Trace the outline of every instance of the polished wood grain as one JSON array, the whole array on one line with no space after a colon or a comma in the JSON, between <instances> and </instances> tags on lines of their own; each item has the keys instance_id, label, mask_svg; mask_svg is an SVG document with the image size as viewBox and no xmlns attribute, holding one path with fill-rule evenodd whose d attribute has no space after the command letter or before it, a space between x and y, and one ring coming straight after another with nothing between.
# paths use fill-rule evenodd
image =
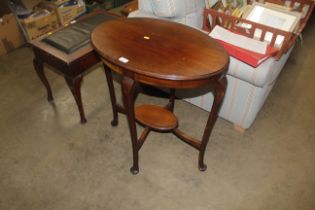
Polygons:
<instances>
[{"instance_id":1,"label":"polished wood grain","mask_svg":"<svg viewBox=\"0 0 315 210\"><path fill-rule=\"evenodd\" d=\"M91 41L96 51L100 56L105 66L106 75L108 76L109 88L113 107L114 117L112 124L117 125L118 121L117 114L119 112L126 114L130 130L133 158L133 164L130 170L133 175L139 173L139 151L151 130L155 130L164 132L168 131L173 133L186 143L199 150L198 166L201 171L207 170L204 161L205 150L218 114L219 109L223 100L227 84L225 74L228 63L228 56L225 50L217 43L207 35L200 31L181 24L162 20L143 18L129 18L109 21L97 27L91 34ZM210 83L214 97L214 102L208 118L206 126L201 140L195 139L179 129L179 123L173 112L175 100L175 89L194 88L205 85ZM155 105L145 105L135 108L135 100L140 82L149 85L170 88L170 94L169 103L162 107L158 107ZM112 70L122 75L122 80L121 84L124 107L117 104L115 93L112 83L111 69ZM136 126L136 120L145 127L139 138L138 137Z\"/></svg>"},{"instance_id":2,"label":"polished wood grain","mask_svg":"<svg viewBox=\"0 0 315 210\"><path fill-rule=\"evenodd\" d=\"M138 9L138 0L135 0L131 2L126 4L120 11L121 14L127 17L130 13Z\"/></svg>"},{"instance_id":3,"label":"polished wood grain","mask_svg":"<svg viewBox=\"0 0 315 210\"><path fill-rule=\"evenodd\" d=\"M152 129L159 131L170 131L176 128L178 124L178 122L176 116L170 111L162 107L155 105L148 104L146 105L142 105L138 106L135 108L135 112L136 120L141 124L149 127Z\"/></svg>"},{"instance_id":4,"label":"polished wood grain","mask_svg":"<svg viewBox=\"0 0 315 210\"><path fill-rule=\"evenodd\" d=\"M136 80L147 84L153 83L160 83L164 80L163 86L176 86L176 88L182 88L198 86L200 84L192 84L194 80L201 81L224 70L228 60L228 56L221 45L217 44L214 40L210 39L208 35L181 24L171 24L167 21L145 18L131 18L124 20L125 19L109 21L97 27L91 35L92 43L96 48L96 51L108 62L133 73ZM120 57L128 58L129 62L125 63L118 61Z\"/></svg>"}]
</instances>

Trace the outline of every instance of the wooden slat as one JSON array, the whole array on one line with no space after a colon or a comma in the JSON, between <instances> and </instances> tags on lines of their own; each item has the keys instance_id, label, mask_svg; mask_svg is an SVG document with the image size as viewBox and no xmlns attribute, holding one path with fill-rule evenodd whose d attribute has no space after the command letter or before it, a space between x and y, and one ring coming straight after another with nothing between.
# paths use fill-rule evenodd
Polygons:
<instances>
[{"instance_id":1,"label":"wooden slat","mask_svg":"<svg viewBox=\"0 0 315 210\"><path fill-rule=\"evenodd\" d=\"M289 7L293 9L297 2L300 4L298 10L300 13L305 7L309 7L304 17L301 19L297 29L294 33L288 32L257 23L247 20L229 15L222 13L212 9L205 9L204 16L203 29L209 32L213 29L215 25L219 25L229 30L243 35L250 38L254 38L255 31L260 30L262 31L261 35L258 39L262 41L265 40L265 35L269 32L273 34L272 40L269 44L270 46L278 48L279 50L278 54L274 56L276 59L280 59L282 55L288 51L304 28L314 8L314 0L291 0ZM284 5L285 0L266 0L263 2L268 2L281 5ZM280 36L284 37L284 42L280 47L275 45L277 37L282 37ZM245 23L251 25L251 29L246 29L240 26ZM210 16L212 20L211 24L207 16Z\"/></svg>"}]
</instances>

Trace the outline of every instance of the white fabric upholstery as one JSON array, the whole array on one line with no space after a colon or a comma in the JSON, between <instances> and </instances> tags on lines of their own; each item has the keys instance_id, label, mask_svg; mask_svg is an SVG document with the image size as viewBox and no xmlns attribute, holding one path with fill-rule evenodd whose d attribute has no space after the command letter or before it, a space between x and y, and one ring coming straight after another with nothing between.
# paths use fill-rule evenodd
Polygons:
<instances>
[{"instance_id":1,"label":"white fabric upholstery","mask_svg":"<svg viewBox=\"0 0 315 210\"><path fill-rule=\"evenodd\" d=\"M249 128L251 126L270 92L275 83L276 79L281 71L292 50L293 46L288 53L281 57L277 62L274 58L270 58L259 66L256 69L230 56L230 61L227 76L228 83L225 97L221 108L219 114L220 117L229 121L245 129ZM186 91L177 93L179 97L186 97L184 100L210 112L213 101L213 94L206 88L197 90L190 90L190 94ZM193 96L187 98L187 95Z\"/></svg>"},{"instance_id":2,"label":"white fabric upholstery","mask_svg":"<svg viewBox=\"0 0 315 210\"><path fill-rule=\"evenodd\" d=\"M173 21L184 24L200 29L202 28L203 14L203 10L205 7L205 0L138 0L139 9L131 13L130 13L128 17L144 17L159 18L168 20Z\"/></svg>"},{"instance_id":3,"label":"white fabric upholstery","mask_svg":"<svg viewBox=\"0 0 315 210\"><path fill-rule=\"evenodd\" d=\"M175 17L176 13L176 11L175 7L174 0L151 0L151 4L153 12L156 16L161 17Z\"/></svg>"},{"instance_id":4,"label":"white fabric upholstery","mask_svg":"<svg viewBox=\"0 0 315 210\"><path fill-rule=\"evenodd\" d=\"M227 78L228 82L226 94L220 111L219 116L245 129L249 128L251 126L275 83L275 81L289 56L293 47L277 62L274 58L270 58L259 66L255 68L231 57L227 74ZM139 0L139 10L131 13L128 17L142 17L159 18L177 22L201 29L202 28L203 12L207 0ZM211 93L209 88L206 87L201 89L185 90L178 91L176 95L181 98L205 110L210 111L213 103L213 94ZM173 4L174 8L167 8L167 2ZM165 12L159 11L165 9ZM151 3L155 1L155 4Z\"/></svg>"}]
</instances>

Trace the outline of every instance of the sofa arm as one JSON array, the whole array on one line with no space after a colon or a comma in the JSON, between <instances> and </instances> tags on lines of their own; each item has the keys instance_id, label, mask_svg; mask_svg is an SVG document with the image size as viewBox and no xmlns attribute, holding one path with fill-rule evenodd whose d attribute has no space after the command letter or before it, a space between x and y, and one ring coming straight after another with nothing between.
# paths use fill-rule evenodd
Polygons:
<instances>
[{"instance_id":1,"label":"sofa arm","mask_svg":"<svg viewBox=\"0 0 315 210\"><path fill-rule=\"evenodd\" d=\"M177 18L181 18L191 13L194 13L204 9L205 7L205 0L193 0L195 1L189 0L139 0L138 2L139 6L139 10L141 10L145 12L152 13L156 16L160 17Z\"/></svg>"},{"instance_id":2,"label":"sofa arm","mask_svg":"<svg viewBox=\"0 0 315 210\"><path fill-rule=\"evenodd\" d=\"M134 11L130 13L129 12L128 18L142 17L147 18L159 18L152 13L141 10L136 10Z\"/></svg>"},{"instance_id":3,"label":"sofa arm","mask_svg":"<svg viewBox=\"0 0 315 210\"><path fill-rule=\"evenodd\" d=\"M262 87L275 81L275 80L286 62L294 46L294 44L287 53L282 56L280 60L277 60L273 57L270 58L256 68L253 67L245 63L230 56L230 61L228 70L227 74L231 76L239 79L254 85L258 87Z\"/></svg>"}]
</instances>

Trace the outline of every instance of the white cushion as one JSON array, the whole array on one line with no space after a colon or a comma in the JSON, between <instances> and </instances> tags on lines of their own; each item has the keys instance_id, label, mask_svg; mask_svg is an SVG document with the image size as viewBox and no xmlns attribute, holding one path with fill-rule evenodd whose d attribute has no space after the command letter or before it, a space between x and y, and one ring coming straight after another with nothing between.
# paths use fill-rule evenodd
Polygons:
<instances>
[{"instance_id":1,"label":"white cushion","mask_svg":"<svg viewBox=\"0 0 315 210\"><path fill-rule=\"evenodd\" d=\"M151 0L138 0L138 6L139 10L150 13L153 13Z\"/></svg>"},{"instance_id":2,"label":"white cushion","mask_svg":"<svg viewBox=\"0 0 315 210\"><path fill-rule=\"evenodd\" d=\"M205 0L138 0L139 8L138 10L131 13L128 17L149 17L169 20L174 21L185 24L200 29L202 28L203 14L203 10L205 6Z\"/></svg>"},{"instance_id":3,"label":"white cushion","mask_svg":"<svg viewBox=\"0 0 315 210\"><path fill-rule=\"evenodd\" d=\"M151 1L152 5L152 9L154 14L159 17L175 17L176 13L175 4L174 5L174 0L153 0Z\"/></svg>"},{"instance_id":4,"label":"white cushion","mask_svg":"<svg viewBox=\"0 0 315 210\"><path fill-rule=\"evenodd\" d=\"M129 12L128 18L135 18L139 17L148 18L155 18L162 19L156 16L152 13L140 10L136 10L134 11L130 13Z\"/></svg>"}]
</instances>

